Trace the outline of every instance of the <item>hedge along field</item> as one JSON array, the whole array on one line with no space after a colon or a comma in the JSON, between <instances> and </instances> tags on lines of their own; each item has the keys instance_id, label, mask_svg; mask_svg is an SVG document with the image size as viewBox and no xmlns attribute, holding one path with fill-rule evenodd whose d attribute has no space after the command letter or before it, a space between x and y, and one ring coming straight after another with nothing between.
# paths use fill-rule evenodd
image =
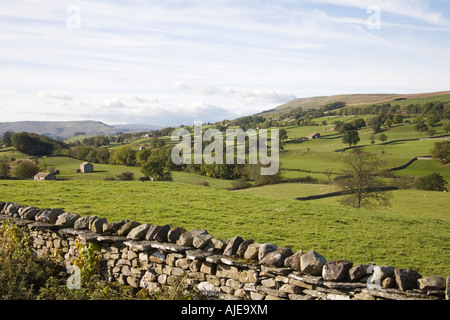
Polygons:
<instances>
[{"instance_id":1,"label":"hedge along field","mask_svg":"<svg viewBox=\"0 0 450 320\"><path fill-rule=\"evenodd\" d=\"M392 265L399 268L412 268L420 272L422 276L435 275L445 276L450 275L450 215L430 209L422 214L408 214L407 209L402 212L346 208L333 203L307 202L285 199L277 199L174 182L68 181L0 181L0 200L20 203L43 208L62 208L67 211L83 215L96 215L112 221L127 219L145 223L183 227L187 229L198 228L205 228L216 238L226 239L238 235L246 239L252 239L256 242L269 242L281 246L288 246L295 250L309 251L313 249L324 255L328 259L347 259L357 263L375 262L379 265ZM442 203L447 203L442 199L435 199Z\"/></svg>"}]
</instances>

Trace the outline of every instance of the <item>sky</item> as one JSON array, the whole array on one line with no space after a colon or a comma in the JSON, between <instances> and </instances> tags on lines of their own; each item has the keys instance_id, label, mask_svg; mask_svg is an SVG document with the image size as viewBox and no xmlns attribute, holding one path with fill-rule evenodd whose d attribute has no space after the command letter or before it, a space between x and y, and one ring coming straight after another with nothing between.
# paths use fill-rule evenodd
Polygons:
<instances>
[{"instance_id":1,"label":"sky","mask_svg":"<svg viewBox=\"0 0 450 320\"><path fill-rule=\"evenodd\" d=\"M235 0L79 1L52 0L42 1L21 0L13 1L0 0L0 122L31 120L42 121L96 120L109 124L193 125L194 121L213 122L262 112L297 98L358 93L418 93L450 90L450 3L446 0L253 0L239 1Z\"/></svg>"}]
</instances>

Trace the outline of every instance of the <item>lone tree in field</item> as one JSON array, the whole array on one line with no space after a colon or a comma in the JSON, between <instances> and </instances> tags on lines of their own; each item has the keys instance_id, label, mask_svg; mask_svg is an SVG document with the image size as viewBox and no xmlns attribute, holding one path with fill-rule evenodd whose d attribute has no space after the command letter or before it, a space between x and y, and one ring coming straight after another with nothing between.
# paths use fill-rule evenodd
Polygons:
<instances>
[{"instance_id":1,"label":"lone tree in field","mask_svg":"<svg viewBox=\"0 0 450 320\"><path fill-rule=\"evenodd\" d=\"M384 161L381 160L372 154L364 152L358 148L353 150L351 154L344 160L345 164L341 178L337 180L337 185L348 195L344 198L343 203L358 208L372 204L387 205L389 202L389 193L382 191L383 183L379 180L377 176L386 169Z\"/></svg>"},{"instance_id":2,"label":"lone tree in field","mask_svg":"<svg viewBox=\"0 0 450 320\"><path fill-rule=\"evenodd\" d=\"M169 154L164 150L160 149L152 153L146 162L141 165L141 172L147 176L152 178L156 181L172 181L172 177L171 173L169 169L170 165L170 158Z\"/></svg>"},{"instance_id":3,"label":"lone tree in field","mask_svg":"<svg viewBox=\"0 0 450 320\"><path fill-rule=\"evenodd\" d=\"M355 130L348 130L350 131L345 131L343 136L342 138L342 142L349 145L350 148L353 145L357 145L357 144L360 140L358 132Z\"/></svg>"},{"instance_id":4,"label":"lone tree in field","mask_svg":"<svg viewBox=\"0 0 450 320\"><path fill-rule=\"evenodd\" d=\"M434 147L430 150L433 160L437 160L443 164L450 162L450 143L447 141L444 141L440 142L435 142Z\"/></svg>"}]
</instances>

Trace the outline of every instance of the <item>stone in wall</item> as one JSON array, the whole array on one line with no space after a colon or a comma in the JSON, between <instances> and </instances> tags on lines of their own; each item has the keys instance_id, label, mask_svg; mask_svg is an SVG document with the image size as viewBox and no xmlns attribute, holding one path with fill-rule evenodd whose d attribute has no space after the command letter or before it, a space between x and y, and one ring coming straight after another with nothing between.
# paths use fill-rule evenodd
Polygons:
<instances>
[{"instance_id":1,"label":"stone in wall","mask_svg":"<svg viewBox=\"0 0 450 320\"><path fill-rule=\"evenodd\" d=\"M75 222L81 217L77 214L75 214L66 212L59 215L55 223L55 225L58 225L66 227L73 227Z\"/></svg>"},{"instance_id":2,"label":"stone in wall","mask_svg":"<svg viewBox=\"0 0 450 320\"><path fill-rule=\"evenodd\" d=\"M381 285L381 283L385 278L390 277L394 275L395 267L389 266L375 266L373 269L373 273L371 278L371 282L372 284Z\"/></svg>"},{"instance_id":3,"label":"stone in wall","mask_svg":"<svg viewBox=\"0 0 450 320\"><path fill-rule=\"evenodd\" d=\"M352 262L345 260L331 260L326 263L323 267L322 272L322 276L324 280L333 281L339 281L348 280L349 276L348 272L352 268L353 264Z\"/></svg>"},{"instance_id":4,"label":"stone in wall","mask_svg":"<svg viewBox=\"0 0 450 320\"><path fill-rule=\"evenodd\" d=\"M129 239L134 240L143 240L150 226L149 224L142 224L130 230L126 237Z\"/></svg>"},{"instance_id":5,"label":"stone in wall","mask_svg":"<svg viewBox=\"0 0 450 320\"><path fill-rule=\"evenodd\" d=\"M107 219L105 218L98 218L91 221L89 228L92 231L98 234L103 233L103 225L107 223Z\"/></svg>"},{"instance_id":6,"label":"stone in wall","mask_svg":"<svg viewBox=\"0 0 450 320\"><path fill-rule=\"evenodd\" d=\"M276 245L269 243L265 243L260 245L258 255L258 260L260 261L269 253L274 251L278 248Z\"/></svg>"},{"instance_id":7,"label":"stone in wall","mask_svg":"<svg viewBox=\"0 0 450 320\"><path fill-rule=\"evenodd\" d=\"M408 290L415 289L419 287L419 285L418 280L423 277L416 271L411 269L395 269L394 272L395 277L395 281L399 289L403 291Z\"/></svg>"},{"instance_id":8,"label":"stone in wall","mask_svg":"<svg viewBox=\"0 0 450 320\"><path fill-rule=\"evenodd\" d=\"M222 253L226 256L230 256L235 255L238 249L240 244L244 242L244 240L239 236L235 236L237 237L230 238L227 243L227 245Z\"/></svg>"},{"instance_id":9,"label":"stone in wall","mask_svg":"<svg viewBox=\"0 0 450 320\"><path fill-rule=\"evenodd\" d=\"M170 231L171 227L168 225L164 225L159 228L154 236L154 240L158 241L159 242L168 242L168 232Z\"/></svg>"},{"instance_id":10,"label":"stone in wall","mask_svg":"<svg viewBox=\"0 0 450 320\"><path fill-rule=\"evenodd\" d=\"M136 227L140 225L141 224L135 221L131 221L126 223L118 230L118 235L121 236L126 237L131 230Z\"/></svg>"},{"instance_id":11,"label":"stone in wall","mask_svg":"<svg viewBox=\"0 0 450 320\"><path fill-rule=\"evenodd\" d=\"M300 264L301 272L313 275L321 275L323 266L327 263L325 257L319 254L316 251L312 250L307 253L302 255L300 258Z\"/></svg>"},{"instance_id":12,"label":"stone in wall","mask_svg":"<svg viewBox=\"0 0 450 320\"><path fill-rule=\"evenodd\" d=\"M184 232L186 232L186 230L182 228L176 227L172 227L169 231L167 236L168 238L168 242L172 243L176 243L177 241Z\"/></svg>"},{"instance_id":13,"label":"stone in wall","mask_svg":"<svg viewBox=\"0 0 450 320\"><path fill-rule=\"evenodd\" d=\"M90 217L88 216L85 216L81 217L75 221L74 226L75 229L88 229L89 225L89 221Z\"/></svg>"},{"instance_id":14,"label":"stone in wall","mask_svg":"<svg viewBox=\"0 0 450 320\"><path fill-rule=\"evenodd\" d=\"M193 240L196 235L206 234L210 234L204 229L192 229L194 230L190 230L183 233L177 241L176 243L179 245L184 246L192 246L193 244Z\"/></svg>"},{"instance_id":15,"label":"stone in wall","mask_svg":"<svg viewBox=\"0 0 450 320\"><path fill-rule=\"evenodd\" d=\"M446 286L446 282L445 278L437 276L429 276L429 277L418 279L419 285L419 289L424 290L444 290Z\"/></svg>"},{"instance_id":16,"label":"stone in wall","mask_svg":"<svg viewBox=\"0 0 450 320\"><path fill-rule=\"evenodd\" d=\"M290 256L285 259L284 264L285 267L289 267L293 269L295 271L300 271L300 258L303 254L303 251L301 250L297 251L297 252Z\"/></svg>"},{"instance_id":17,"label":"stone in wall","mask_svg":"<svg viewBox=\"0 0 450 320\"><path fill-rule=\"evenodd\" d=\"M260 262L261 264L274 267L280 267L284 266L284 261L289 257L293 255L292 249L284 247L280 247L282 248L278 248L273 251L266 254Z\"/></svg>"}]
</instances>

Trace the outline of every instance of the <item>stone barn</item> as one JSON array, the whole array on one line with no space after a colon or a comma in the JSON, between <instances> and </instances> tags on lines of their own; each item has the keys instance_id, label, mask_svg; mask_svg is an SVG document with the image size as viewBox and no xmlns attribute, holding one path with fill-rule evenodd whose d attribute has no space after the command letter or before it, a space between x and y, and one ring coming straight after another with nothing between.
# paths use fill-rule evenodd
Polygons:
<instances>
[{"instance_id":1,"label":"stone barn","mask_svg":"<svg viewBox=\"0 0 450 320\"><path fill-rule=\"evenodd\" d=\"M321 136L320 133L311 133L311 134L306 137L306 138L311 140L314 139L320 139Z\"/></svg>"},{"instance_id":2,"label":"stone barn","mask_svg":"<svg viewBox=\"0 0 450 320\"><path fill-rule=\"evenodd\" d=\"M94 168L92 164L88 162L85 162L80 165L80 171L83 173L90 173L94 172Z\"/></svg>"},{"instance_id":3,"label":"stone barn","mask_svg":"<svg viewBox=\"0 0 450 320\"><path fill-rule=\"evenodd\" d=\"M56 180L56 176L54 174L46 172L39 172L34 176L34 180L37 181L52 180Z\"/></svg>"}]
</instances>

